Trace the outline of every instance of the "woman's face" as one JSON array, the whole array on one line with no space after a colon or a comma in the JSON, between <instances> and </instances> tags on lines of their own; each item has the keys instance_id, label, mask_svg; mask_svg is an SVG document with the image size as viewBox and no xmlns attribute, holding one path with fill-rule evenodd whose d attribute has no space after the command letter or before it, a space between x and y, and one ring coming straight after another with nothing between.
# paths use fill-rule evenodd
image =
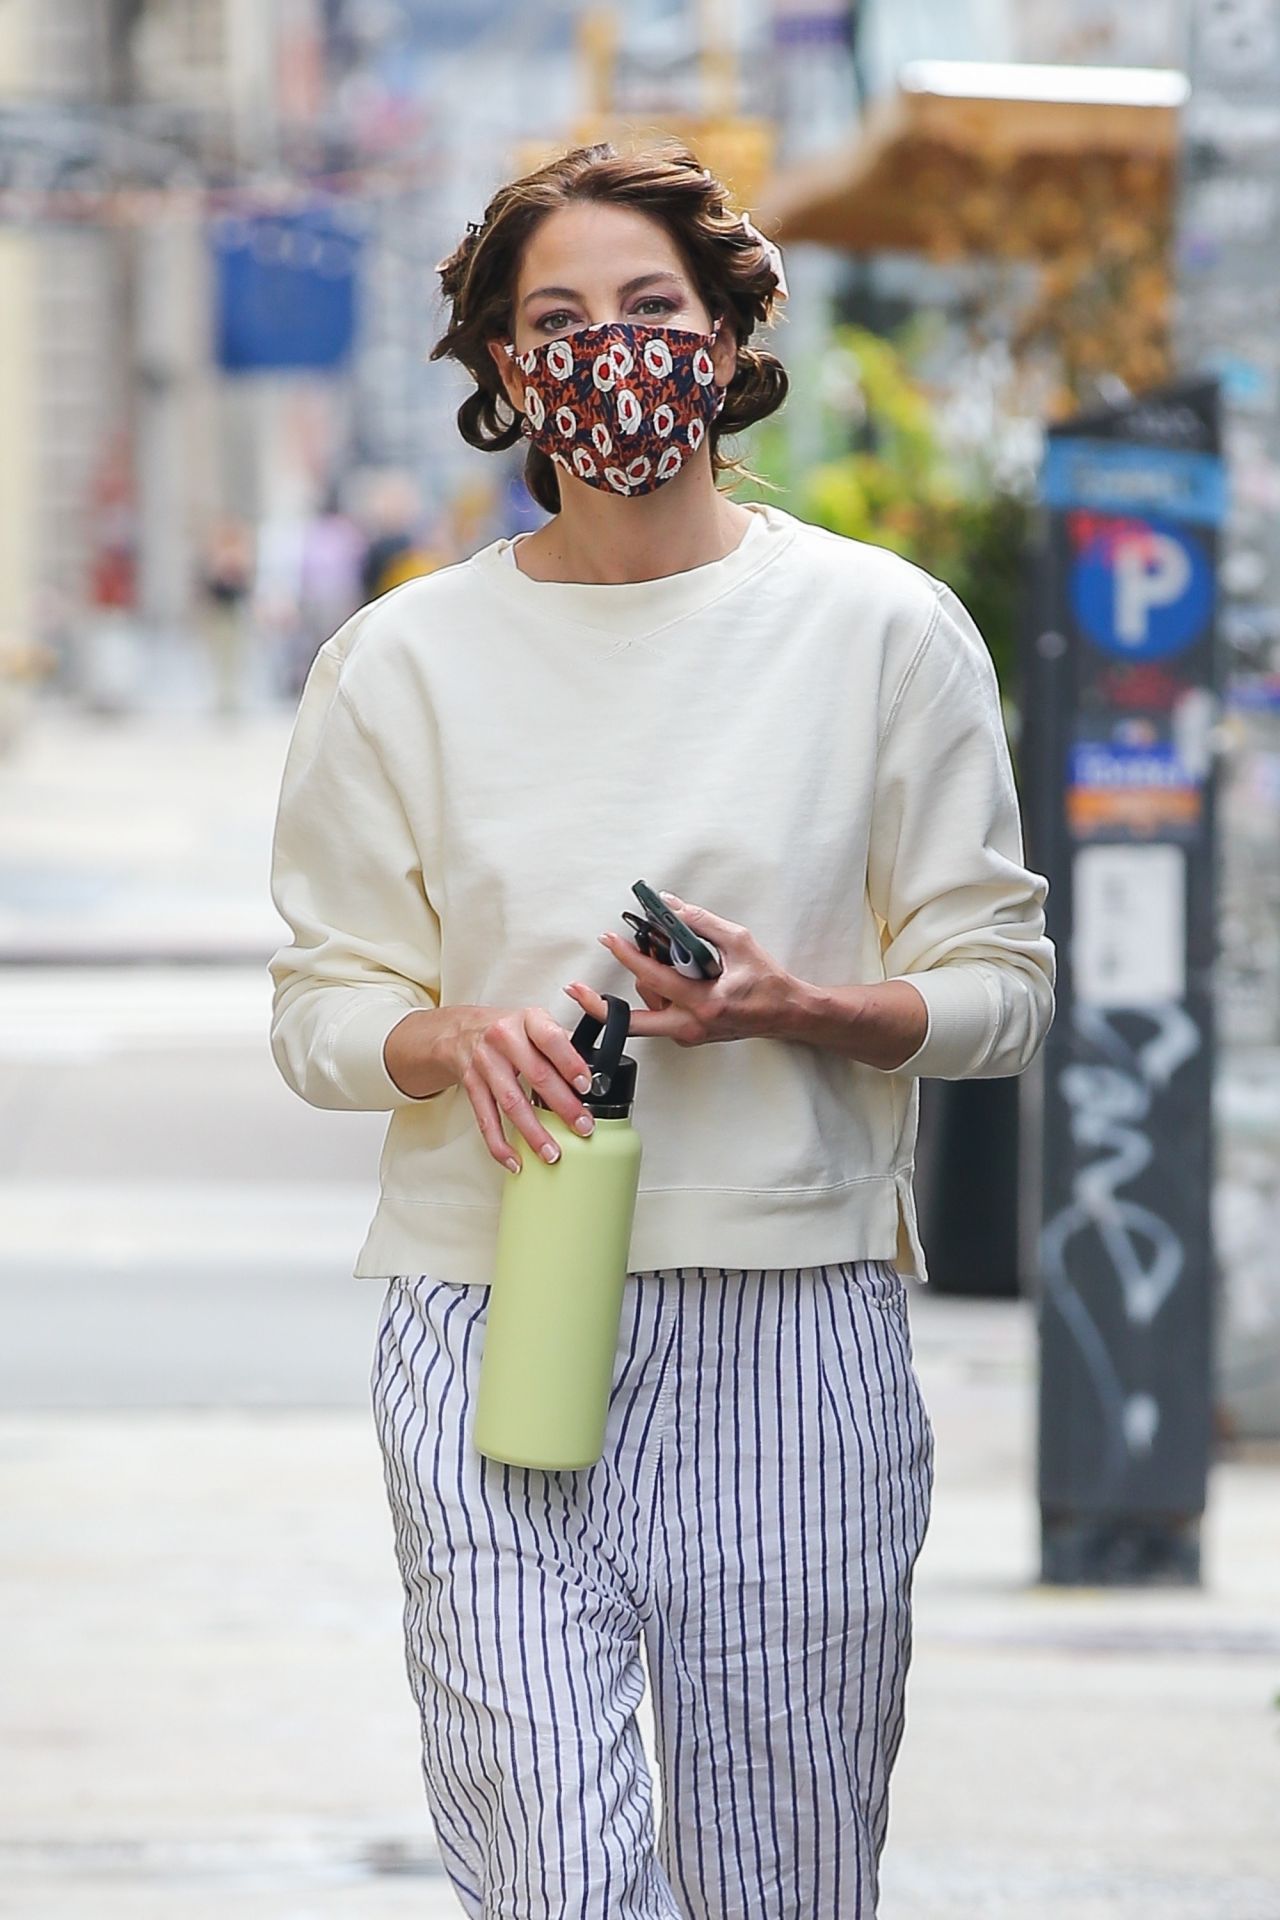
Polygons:
<instances>
[{"instance_id":1,"label":"woman's face","mask_svg":"<svg viewBox=\"0 0 1280 1920\"><path fill-rule=\"evenodd\" d=\"M710 332L713 321L665 227L643 213L612 205L581 203L552 212L539 223L525 247L513 299L513 344L517 355L588 326L618 321ZM734 375L736 348L730 324L726 322L711 352L717 385L727 386ZM500 341L490 341L489 347L515 411L523 411L523 382Z\"/></svg>"}]
</instances>

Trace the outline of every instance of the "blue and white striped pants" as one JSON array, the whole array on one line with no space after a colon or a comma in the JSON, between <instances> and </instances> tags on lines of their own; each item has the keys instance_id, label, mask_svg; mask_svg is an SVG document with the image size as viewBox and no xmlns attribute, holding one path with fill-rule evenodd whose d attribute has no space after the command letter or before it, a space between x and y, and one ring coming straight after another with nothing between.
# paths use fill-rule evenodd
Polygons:
<instances>
[{"instance_id":1,"label":"blue and white striped pants","mask_svg":"<svg viewBox=\"0 0 1280 1920\"><path fill-rule=\"evenodd\" d=\"M934 1439L912 1363L904 1282L890 1263L852 1262L815 1268L754 1271L690 1268L628 1275L604 1453L590 1469L552 1473L497 1464L475 1452L470 1433L489 1289L406 1275L388 1282L371 1383L404 1592L406 1663L420 1714L425 1791L445 1867L471 1920L875 1920L891 1767L903 1732L913 1569L928 1524ZM641 1642L648 1660L663 1809L655 1846L651 1780L635 1712L645 1687Z\"/></svg>"}]
</instances>

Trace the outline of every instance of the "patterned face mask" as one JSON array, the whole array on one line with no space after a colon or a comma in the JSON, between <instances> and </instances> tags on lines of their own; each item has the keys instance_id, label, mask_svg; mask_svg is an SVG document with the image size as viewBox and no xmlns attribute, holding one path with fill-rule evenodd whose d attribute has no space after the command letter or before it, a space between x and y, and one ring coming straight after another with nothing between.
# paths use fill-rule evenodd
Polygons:
<instances>
[{"instance_id":1,"label":"patterned face mask","mask_svg":"<svg viewBox=\"0 0 1280 1920\"><path fill-rule=\"evenodd\" d=\"M627 496L647 494L673 477L704 442L708 426L724 406L725 390L716 386L710 349L721 328L718 318L709 334L648 324L602 323L542 344L518 356L510 344L505 349L524 376L524 434L557 465L593 486Z\"/></svg>"}]
</instances>

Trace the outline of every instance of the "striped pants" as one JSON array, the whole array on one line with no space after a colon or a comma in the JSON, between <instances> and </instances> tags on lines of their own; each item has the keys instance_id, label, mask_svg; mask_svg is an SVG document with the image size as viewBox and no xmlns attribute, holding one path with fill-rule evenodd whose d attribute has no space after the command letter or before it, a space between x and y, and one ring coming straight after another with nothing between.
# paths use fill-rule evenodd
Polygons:
<instances>
[{"instance_id":1,"label":"striped pants","mask_svg":"<svg viewBox=\"0 0 1280 1920\"><path fill-rule=\"evenodd\" d=\"M628 1275L603 1457L587 1470L556 1472L515 1468L480 1457L469 1438L489 1289L406 1275L388 1282L370 1384L405 1598L405 1658L420 1717L425 1792L445 1867L471 1920L874 1920L892 1765L903 1733L913 1568L928 1524L934 1440L912 1363L904 1282L890 1263L855 1262L800 1270L683 1269ZM651 1778L635 1713L645 1689L642 1643L651 1689L663 1808L655 1841Z\"/></svg>"}]
</instances>

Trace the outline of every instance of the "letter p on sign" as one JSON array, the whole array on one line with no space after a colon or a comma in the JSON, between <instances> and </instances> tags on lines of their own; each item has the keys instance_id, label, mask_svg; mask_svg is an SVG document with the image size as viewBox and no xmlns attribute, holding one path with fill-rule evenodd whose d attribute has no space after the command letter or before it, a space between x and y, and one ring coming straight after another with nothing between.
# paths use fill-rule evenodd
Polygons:
<instances>
[{"instance_id":1,"label":"letter p on sign","mask_svg":"<svg viewBox=\"0 0 1280 1920\"><path fill-rule=\"evenodd\" d=\"M1150 529L1117 539L1114 554L1114 632L1121 646L1141 648L1147 643L1151 611L1169 606L1185 593L1191 581L1191 559L1183 543L1170 536Z\"/></svg>"},{"instance_id":2,"label":"letter p on sign","mask_svg":"<svg viewBox=\"0 0 1280 1920\"><path fill-rule=\"evenodd\" d=\"M1082 542L1072 566L1070 588L1072 606L1083 633L1104 652L1126 661L1153 660L1179 652L1210 630L1214 604L1214 572L1208 548L1192 529L1164 520L1103 518Z\"/></svg>"}]
</instances>

